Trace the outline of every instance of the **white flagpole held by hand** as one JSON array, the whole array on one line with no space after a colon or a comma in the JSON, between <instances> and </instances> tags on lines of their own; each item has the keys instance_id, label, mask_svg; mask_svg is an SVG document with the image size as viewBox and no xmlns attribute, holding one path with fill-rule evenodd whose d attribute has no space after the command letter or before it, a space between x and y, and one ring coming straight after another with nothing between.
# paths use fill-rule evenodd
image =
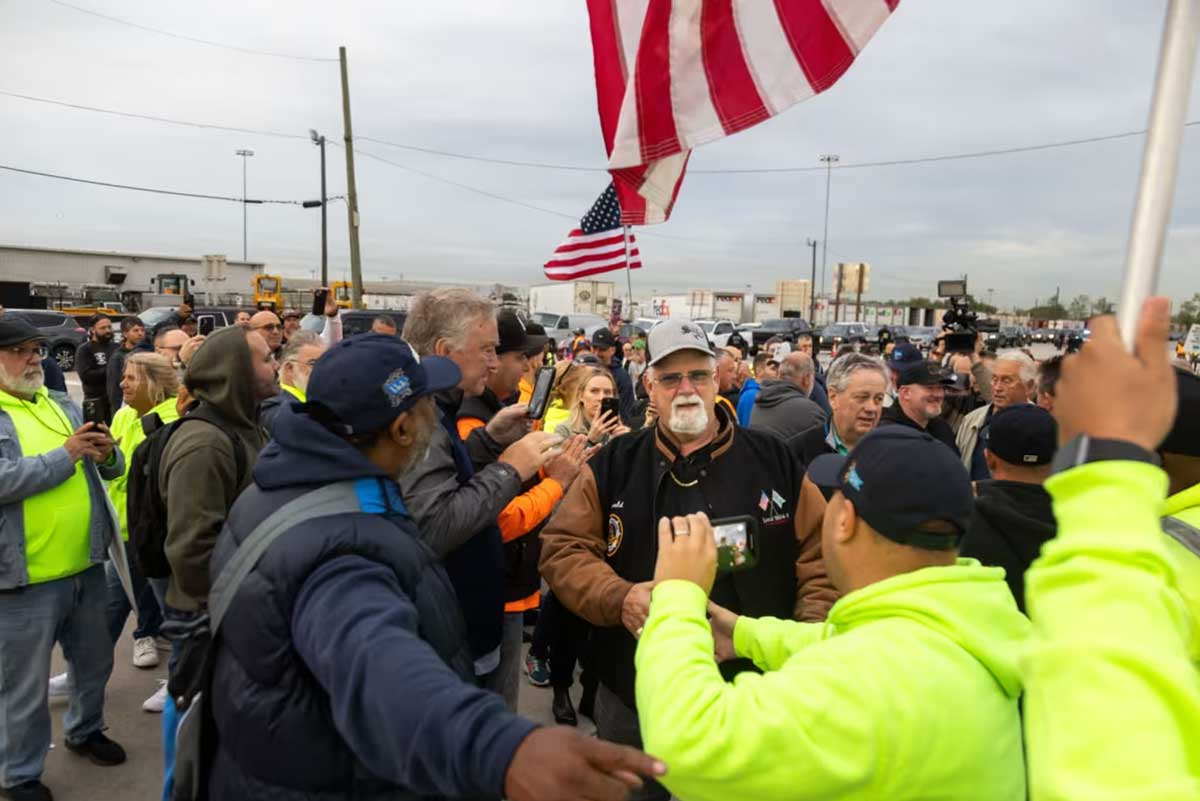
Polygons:
<instances>
[{"instance_id":1,"label":"white flagpole held by hand","mask_svg":"<svg viewBox=\"0 0 1200 801\"><path fill-rule=\"evenodd\" d=\"M1192 84L1200 29L1200 0L1169 0L1143 157L1142 168L1128 246L1118 316L1123 343L1132 350L1142 303L1156 291L1163 250L1174 197L1182 139Z\"/></svg>"}]
</instances>

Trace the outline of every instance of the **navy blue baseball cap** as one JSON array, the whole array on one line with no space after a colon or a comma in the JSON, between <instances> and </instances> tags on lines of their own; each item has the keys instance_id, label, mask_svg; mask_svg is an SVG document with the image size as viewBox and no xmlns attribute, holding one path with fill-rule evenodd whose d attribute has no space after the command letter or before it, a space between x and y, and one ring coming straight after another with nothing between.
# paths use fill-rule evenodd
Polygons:
<instances>
[{"instance_id":1,"label":"navy blue baseball cap","mask_svg":"<svg viewBox=\"0 0 1200 801\"><path fill-rule=\"evenodd\" d=\"M973 503L971 482L960 460L951 449L925 432L904 426L886 426L874 430L862 439L849 455L826 454L817 458L808 466L808 476L819 487L841 491L857 512L876 532L895 542L927 550L952 550L957 548L968 525ZM924 527L931 523L949 524L953 532L934 531Z\"/></svg>"},{"instance_id":2,"label":"navy blue baseball cap","mask_svg":"<svg viewBox=\"0 0 1200 801\"><path fill-rule=\"evenodd\" d=\"M440 357L419 358L408 343L394 336L374 333L364 333L340 341L323 354L314 366L308 383L305 408L313 416L338 433L347 436L372 432L383 428L412 407L419 399L457 386L461 380L461 371L453 361Z\"/></svg>"},{"instance_id":3,"label":"navy blue baseball cap","mask_svg":"<svg viewBox=\"0 0 1200 801\"><path fill-rule=\"evenodd\" d=\"M888 366L895 370L902 370L908 367L926 361L919 348L907 341L896 344L887 359Z\"/></svg>"},{"instance_id":4,"label":"navy blue baseball cap","mask_svg":"<svg viewBox=\"0 0 1200 801\"><path fill-rule=\"evenodd\" d=\"M1058 435L1056 422L1050 413L1038 406L1027 403L1008 407L994 414L987 427L986 449L1000 459L1016 466L1042 466L1051 464L1057 450Z\"/></svg>"}]
</instances>

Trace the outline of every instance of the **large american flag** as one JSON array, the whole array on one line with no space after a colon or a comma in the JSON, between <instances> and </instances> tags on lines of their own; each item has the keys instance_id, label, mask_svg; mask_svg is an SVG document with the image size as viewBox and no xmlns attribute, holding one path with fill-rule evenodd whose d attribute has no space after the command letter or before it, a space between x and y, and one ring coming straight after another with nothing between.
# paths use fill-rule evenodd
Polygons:
<instances>
[{"instance_id":1,"label":"large american flag","mask_svg":"<svg viewBox=\"0 0 1200 801\"><path fill-rule=\"evenodd\" d=\"M664 223L670 215L692 149L753 126L831 87L847 70L869 40L897 6L900 0L588 0L601 127L625 225Z\"/></svg>"},{"instance_id":2,"label":"large american flag","mask_svg":"<svg viewBox=\"0 0 1200 801\"><path fill-rule=\"evenodd\" d=\"M622 215L615 187L611 183L581 220L580 227L572 230L544 266L545 276L553 280L571 280L585 276L626 268L637 269L642 266L634 235L629 232L628 259L626 248L626 233L621 223Z\"/></svg>"}]
</instances>

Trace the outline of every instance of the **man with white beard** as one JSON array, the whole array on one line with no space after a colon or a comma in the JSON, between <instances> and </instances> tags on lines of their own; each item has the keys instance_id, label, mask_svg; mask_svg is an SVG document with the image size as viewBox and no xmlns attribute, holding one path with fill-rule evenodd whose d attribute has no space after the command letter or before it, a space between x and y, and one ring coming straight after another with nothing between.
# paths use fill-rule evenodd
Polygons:
<instances>
[{"instance_id":1,"label":"man with white beard","mask_svg":"<svg viewBox=\"0 0 1200 801\"><path fill-rule=\"evenodd\" d=\"M600 737L633 747L641 742L634 696L634 654L648 611L658 546L657 525L660 518L704 512L713 520L749 516L755 539L745 567L718 575L710 598L724 608L732 604L740 613L821 622L837 595L825 573L820 540L825 501L780 440L767 433L739 428L730 412L717 404L716 362L702 328L690 322L668 320L654 327L648 339L649 365L642 381L660 417L654 425L611 441L587 463L542 533L541 572L562 604L595 626L593 643L599 684L594 713ZM650 782L630 799L667 799L668 793ZM743 659L721 665L727 678L749 666Z\"/></svg>"},{"instance_id":2,"label":"man with white beard","mask_svg":"<svg viewBox=\"0 0 1200 801\"><path fill-rule=\"evenodd\" d=\"M104 557L120 528L101 479L115 479L123 474L124 461L106 427L83 422L81 408L61 392L49 393L44 384L45 337L24 319L0 319L0 676L0 796L21 801L44 801L52 796L40 780L51 739L47 678L54 645L60 643L72 676L70 705L63 723L66 749L105 767L125 762L125 751L103 733L105 687L113 667L113 650L105 619L107 600Z\"/></svg>"}]
</instances>

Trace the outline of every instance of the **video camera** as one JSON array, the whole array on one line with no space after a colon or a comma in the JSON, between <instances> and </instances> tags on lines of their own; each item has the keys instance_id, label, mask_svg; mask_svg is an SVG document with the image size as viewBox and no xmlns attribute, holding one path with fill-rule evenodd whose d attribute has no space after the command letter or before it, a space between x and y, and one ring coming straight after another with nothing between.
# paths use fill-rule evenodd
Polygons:
<instances>
[{"instance_id":1,"label":"video camera","mask_svg":"<svg viewBox=\"0 0 1200 801\"><path fill-rule=\"evenodd\" d=\"M947 353L971 353L975 349L978 333L978 315L970 309L966 279L960 280L946 280L938 282L938 297L948 299L951 307L943 314L943 328L947 333L945 337Z\"/></svg>"}]
</instances>

